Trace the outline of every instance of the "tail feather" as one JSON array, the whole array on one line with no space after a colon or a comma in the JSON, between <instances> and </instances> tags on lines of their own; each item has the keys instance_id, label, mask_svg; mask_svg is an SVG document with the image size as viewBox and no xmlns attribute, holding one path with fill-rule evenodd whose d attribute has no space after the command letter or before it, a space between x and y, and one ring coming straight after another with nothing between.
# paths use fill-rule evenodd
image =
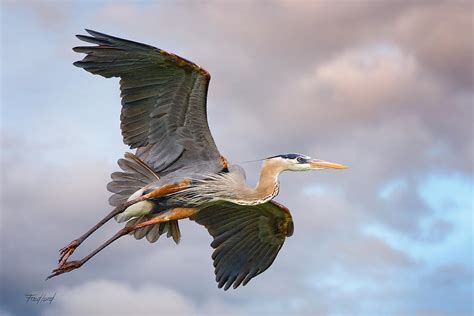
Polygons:
<instances>
[{"instance_id":1,"label":"tail feather","mask_svg":"<svg viewBox=\"0 0 474 316\"><path fill-rule=\"evenodd\" d=\"M118 164L123 172L115 172L111 174L112 181L108 183L107 187L108 191L114 193L109 199L109 205L116 207L124 203L134 194L150 183L159 180L159 175L137 156L131 153L125 153L124 158L119 159ZM146 236L146 239L151 243L156 242L162 234L167 233L167 238L172 237L175 243L179 243L181 236L179 226L177 221L170 221L168 222L151 225L135 230L133 234L136 239L141 239ZM126 224L126 226L137 224L152 219L155 215L144 215L146 216L132 217ZM115 218L120 222L128 220L124 216Z\"/></svg>"},{"instance_id":2,"label":"tail feather","mask_svg":"<svg viewBox=\"0 0 474 316\"><path fill-rule=\"evenodd\" d=\"M180 241L181 236L179 227L177 221L170 221L168 227L168 232L167 236L168 238L171 236L177 245Z\"/></svg>"},{"instance_id":3,"label":"tail feather","mask_svg":"<svg viewBox=\"0 0 474 316\"><path fill-rule=\"evenodd\" d=\"M116 207L124 203L132 194L141 189L149 183L159 180L159 176L141 160L138 157L131 153L125 153L124 158L119 159L118 164L123 171L124 172L115 172L111 174L112 181L107 185L107 189L114 194L109 199L109 204Z\"/></svg>"},{"instance_id":4,"label":"tail feather","mask_svg":"<svg viewBox=\"0 0 474 316\"><path fill-rule=\"evenodd\" d=\"M157 241L160 236L159 231L159 229L161 225L153 225L150 230L146 235L147 240L151 243L153 243Z\"/></svg>"},{"instance_id":5,"label":"tail feather","mask_svg":"<svg viewBox=\"0 0 474 316\"><path fill-rule=\"evenodd\" d=\"M133 236L138 240L145 237L151 243L156 242L162 234L167 233L167 238L172 237L176 244L179 244L181 235L179 227L178 222L173 220L168 222L160 223L148 226L138 229L133 232ZM145 215L145 216L133 218L126 223L126 227L133 225L141 223L152 219L155 215Z\"/></svg>"}]
</instances>

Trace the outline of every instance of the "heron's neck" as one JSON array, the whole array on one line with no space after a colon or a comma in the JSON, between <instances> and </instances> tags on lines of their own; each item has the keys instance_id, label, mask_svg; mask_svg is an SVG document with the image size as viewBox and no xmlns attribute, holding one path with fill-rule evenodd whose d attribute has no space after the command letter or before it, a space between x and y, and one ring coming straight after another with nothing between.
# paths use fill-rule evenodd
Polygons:
<instances>
[{"instance_id":1,"label":"heron's neck","mask_svg":"<svg viewBox=\"0 0 474 316\"><path fill-rule=\"evenodd\" d=\"M232 182L235 187L231 189L231 198L225 198L229 201L241 205L255 205L267 202L277 195L279 190L279 186L278 175L285 169L280 165L273 161L264 161L261 170L259 180L255 188L251 188L240 182Z\"/></svg>"},{"instance_id":2,"label":"heron's neck","mask_svg":"<svg viewBox=\"0 0 474 316\"><path fill-rule=\"evenodd\" d=\"M255 198L261 201L262 203L270 200L278 194L279 190L279 183L278 176L284 169L283 167L275 162L271 161L264 161L260 173L260 177L255 189Z\"/></svg>"}]
</instances>

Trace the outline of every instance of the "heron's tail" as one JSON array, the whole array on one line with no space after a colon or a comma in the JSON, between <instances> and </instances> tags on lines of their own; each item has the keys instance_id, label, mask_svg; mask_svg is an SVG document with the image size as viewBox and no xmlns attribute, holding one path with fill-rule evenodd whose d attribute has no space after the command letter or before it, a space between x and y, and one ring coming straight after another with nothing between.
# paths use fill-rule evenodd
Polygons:
<instances>
[{"instance_id":1,"label":"heron's tail","mask_svg":"<svg viewBox=\"0 0 474 316\"><path fill-rule=\"evenodd\" d=\"M131 153L125 153L124 158L118 159L118 164L123 172L115 172L111 174L112 181L108 183L107 187L108 191L114 193L109 199L109 205L116 207L124 203L135 193L141 190L147 185L158 180L160 178L158 174L137 156ZM146 236L147 240L152 243L157 241L160 235L167 233L167 237L171 237L178 244L181 236L177 221L170 221L168 222L155 224L138 229L133 234L136 239L141 239ZM154 217L154 215L147 215L136 217L130 216L123 213L117 216L116 221L121 222L128 221L126 225L138 224Z\"/></svg>"}]
</instances>

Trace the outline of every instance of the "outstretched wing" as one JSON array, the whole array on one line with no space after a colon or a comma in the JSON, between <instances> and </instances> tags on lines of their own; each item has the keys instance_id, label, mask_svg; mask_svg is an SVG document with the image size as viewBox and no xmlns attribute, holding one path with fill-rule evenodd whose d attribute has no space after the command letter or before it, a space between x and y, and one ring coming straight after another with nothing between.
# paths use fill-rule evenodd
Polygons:
<instances>
[{"instance_id":1,"label":"outstretched wing","mask_svg":"<svg viewBox=\"0 0 474 316\"><path fill-rule=\"evenodd\" d=\"M212 255L218 287L226 290L233 284L234 290L241 284L246 285L252 278L266 270L273 263L287 236L291 236L293 232L293 224L291 214L287 208L273 201L262 204L251 206L238 205L230 202L220 202L205 207L190 219L206 227L214 239L211 245L215 250Z\"/></svg>"},{"instance_id":2,"label":"outstretched wing","mask_svg":"<svg viewBox=\"0 0 474 316\"><path fill-rule=\"evenodd\" d=\"M190 61L152 46L118 38L90 30L85 30L92 36L76 35L80 40L98 45L72 48L75 52L88 54L81 60L73 64L90 72L107 78L119 76L122 102L121 121L121 129L124 143L133 148L138 148L137 155L156 171L163 175L193 162L207 162L210 168L217 169L222 168L219 153L209 130L206 112L206 100L210 76L208 72Z\"/></svg>"}]
</instances>

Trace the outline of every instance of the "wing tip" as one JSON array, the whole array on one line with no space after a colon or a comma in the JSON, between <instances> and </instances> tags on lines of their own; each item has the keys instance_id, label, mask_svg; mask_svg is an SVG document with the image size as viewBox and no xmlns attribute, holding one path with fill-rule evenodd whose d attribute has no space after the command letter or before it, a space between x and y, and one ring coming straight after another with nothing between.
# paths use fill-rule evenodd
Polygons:
<instances>
[{"instance_id":1,"label":"wing tip","mask_svg":"<svg viewBox=\"0 0 474 316\"><path fill-rule=\"evenodd\" d=\"M196 65L198 68L198 72L203 76L207 79L206 80L210 81L211 77L210 73L205 69L201 67Z\"/></svg>"},{"instance_id":2,"label":"wing tip","mask_svg":"<svg viewBox=\"0 0 474 316\"><path fill-rule=\"evenodd\" d=\"M107 34L96 31L89 29L85 28L84 30L89 34L96 38L104 38L111 37L113 36L107 35Z\"/></svg>"},{"instance_id":3,"label":"wing tip","mask_svg":"<svg viewBox=\"0 0 474 316\"><path fill-rule=\"evenodd\" d=\"M80 40L88 42L94 41L93 42L97 41L97 38L91 36L79 34L74 35Z\"/></svg>"},{"instance_id":4,"label":"wing tip","mask_svg":"<svg viewBox=\"0 0 474 316\"><path fill-rule=\"evenodd\" d=\"M168 58L179 66L185 65L189 67L204 77L208 81L210 81L211 77L210 73L205 69L201 67L193 62L186 59L182 57L153 46L146 44L124 39L116 37L103 33L86 28L84 30L90 35L84 35L78 34L74 35L80 40L91 43L100 45L103 44L110 45L110 41L114 42L115 41L134 45L137 47L144 49L154 49L160 54Z\"/></svg>"}]
</instances>

